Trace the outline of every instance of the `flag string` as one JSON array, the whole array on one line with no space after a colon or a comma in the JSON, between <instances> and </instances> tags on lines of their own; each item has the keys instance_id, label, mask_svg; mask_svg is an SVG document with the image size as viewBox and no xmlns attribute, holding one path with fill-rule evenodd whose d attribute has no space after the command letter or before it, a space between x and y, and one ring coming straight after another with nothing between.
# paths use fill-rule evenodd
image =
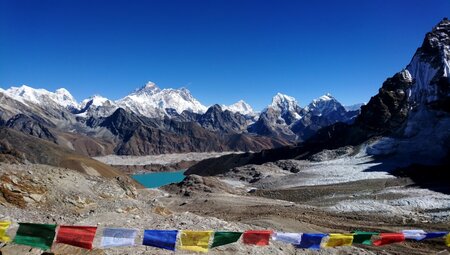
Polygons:
<instances>
[{"instance_id":1,"label":"flag string","mask_svg":"<svg viewBox=\"0 0 450 255\"><path fill-rule=\"evenodd\" d=\"M371 246L379 246L404 242L408 240L416 242L431 239L441 238L446 246L450 247L450 235L448 231L428 232L421 230L403 230L399 232L387 233L355 231L348 233L289 233L270 230L250 230L239 232L231 231L195 230L145 230L143 234L141 245L174 251L178 249L199 252L208 252L209 249L238 242L241 238L244 245L266 246L273 242L280 242L292 245L296 248L316 250L333 247L360 245ZM54 243L60 243L93 250L94 239L97 234L97 226L76 226L49 224L20 223L13 239L8 234L11 221L0 221L0 243L14 243L38 248L44 250L50 250ZM98 248L102 249L116 247L135 246L135 241L138 231L137 229L103 227L102 233L100 233L101 243Z\"/></svg>"}]
</instances>

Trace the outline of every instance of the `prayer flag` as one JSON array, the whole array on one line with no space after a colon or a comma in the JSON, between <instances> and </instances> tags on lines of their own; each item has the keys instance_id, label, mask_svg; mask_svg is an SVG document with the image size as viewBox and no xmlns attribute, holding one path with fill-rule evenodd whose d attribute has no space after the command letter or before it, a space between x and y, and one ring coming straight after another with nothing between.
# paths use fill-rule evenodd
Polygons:
<instances>
[{"instance_id":1,"label":"prayer flag","mask_svg":"<svg viewBox=\"0 0 450 255\"><path fill-rule=\"evenodd\" d=\"M242 234L242 232L215 232L214 235L213 244L212 242L211 248L228 244L233 243L239 240L239 239Z\"/></svg>"},{"instance_id":2,"label":"prayer flag","mask_svg":"<svg viewBox=\"0 0 450 255\"><path fill-rule=\"evenodd\" d=\"M279 241L296 245L299 245L301 241L302 234L300 233L291 233L279 232L275 232L272 237L273 240Z\"/></svg>"},{"instance_id":3,"label":"prayer flag","mask_svg":"<svg viewBox=\"0 0 450 255\"><path fill-rule=\"evenodd\" d=\"M445 240L446 245L449 247L450 247L450 234L447 234Z\"/></svg>"},{"instance_id":4,"label":"prayer flag","mask_svg":"<svg viewBox=\"0 0 450 255\"><path fill-rule=\"evenodd\" d=\"M326 244L325 243L325 247L347 246L351 246L354 238L352 234L329 234L329 238Z\"/></svg>"},{"instance_id":5,"label":"prayer flag","mask_svg":"<svg viewBox=\"0 0 450 255\"><path fill-rule=\"evenodd\" d=\"M212 232L213 231L194 231L182 230L180 234L180 245L177 247L182 250L186 250L200 252L208 252L209 242L211 238Z\"/></svg>"},{"instance_id":6,"label":"prayer flag","mask_svg":"<svg viewBox=\"0 0 450 255\"><path fill-rule=\"evenodd\" d=\"M59 226L59 228L56 239L56 243L61 243L70 245L87 249L92 249L97 227L87 226L66 226L62 225L64 226Z\"/></svg>"},{"instance_id":7,"label":"prayer flag","mask_svg":"<svg viewBox=\"0 0 450 255\"><path fill-rule=\"evenodd\" d=\"M155 247L174 251L175 249L176 242L178 231L179 230L145 230L144 232L143 245Z\"/></svg>"},{"instance_id":8,"label":"prayer flag","mask_svg":"<svg viewBox=\"0 0 450 255\"><path fill-rule=\"evenodd\" d=\"M353 233L354 237L353 238L353 243L360 244L368 245L372 245L372 241L371 239L373 235L377 235L380 233L374 232L370 232L356 231L354 232Z\"/></svg>"},{"instance_id":9,"label":"prayer flag","mask_svg":"<svg viewBox=\"0 0 450 255\"><path fill-rule=\"evenodd\" d=\"M379 234L379 236L381 238L373 242L373 245L378 246L380 246L388 244L401 242L405 241L405 235L402 233L383 233Z\"/></svg>"},{"instance_id":10,"label":"prayer flag","mask_svg":"<svg viewBox=\"0 0 450 255\"><path fill-rule=\"evenodd\" d=\"M403 230L402 233L404 234L405 238L406 239L410 239L418 241L424 239L426 236L426 232L423 230Z\"/></svg>"},{"instance_id":11,"label":"prayer flag","mask_svg":"<svg viewBox=\"0 0 450 255\"><path fill-rule=\"evenodd\" d=\"M309 249L318 250L320 249L322 239L326 236L326 234L316 233L304 233L302 236L301 241L299 245L296 245L297 248Z\"/></svg>"},{"instance_id":12,"label":"prayer flag","mask_svg":"<svg viewBox=\"0 0 450 255\"><path fill-rule=\"evenodd\" d=\"M137 233L137 230L132 229L110 228L104 228L103 233L101 241L101 246L104 248L112 247L129 246L134 246L135 242L135 238Z\"/></svg>"},{"instance_id":13,"label":"prayer flag","mask_svg":"<svg viewBox=\"0 0 450 255\"><path fill-rule=\"evenodd\" d=\"M449 233L447 232L429 232L428 234L427 232L424 239L438 238L446 236Z\"/></svg>"},{"instance_id":14,"label":"prayer flag","mask_svg":"<svg viewBox=\"0 0 450 255\"><path fill-rule=\"evenodd\" d=\"M11 223L12 222L6 221L0 221L0 242L5 243L6 243L11 241L11 239L6 233L6 232L9 227Z\"/></svg>"},{"instance_id":15,"label":"prayer flag","mask_svg":"<svg viewBox=\"0 0 450 255\"><path fill-rule=\"evenodd\" d=\"M16 235L13 241L15 243L39 248L43 250L49 250L52 244L55 234L56 225L52 224L43 224L23 223L19 223L19 227L17 231Z\"/></svg>"},{"instance_id":16,"label":"prayer flag","mask_svg":"<svg viewBox=\"0 0 450 255\"><path fill-rule=\"evenodd\" d=\"M243 240L244 244L251 245L265 246L269 244L269 240L271 236L272 232L271 230L252 230L248 231L243 232Z\"/></svg>"}]
</instances>

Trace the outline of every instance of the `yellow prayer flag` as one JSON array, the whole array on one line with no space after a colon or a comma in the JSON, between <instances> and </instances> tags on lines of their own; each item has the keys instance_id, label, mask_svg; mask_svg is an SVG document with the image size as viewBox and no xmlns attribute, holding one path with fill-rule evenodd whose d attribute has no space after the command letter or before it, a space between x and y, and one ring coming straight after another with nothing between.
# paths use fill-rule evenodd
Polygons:
<instances>
[{"instance_id":1,"label":"yellow prayer flag","mask_svg":"<svg viewBox=\"0 0 450 255\"><path fill-rule=\"evenodd\" d=\"M447 234L445 238L445 242L448 247L450 247L450 233L448 234Z\"/></svg>"},{"instance_id":2,"label":"yellow prayer flag","mask_svg":"<svg viewBox=\"0 0 450 255\"><path fill-rule=\"evenodd\" d=\"M325 245L325 247L348 246L351 246L353 242L353 234L329 234L329 238Z\"/></svg>"},{"instance_id":3,"label":"yellow prayer flag","mask_svg":"<svg viewBox=\"0 0 450 255\"><path fill-rule=\"evenodd\" d=\"M9 227L11 223L12 222L6 221L0 221L0 242L6 243L11 241L11 239L6 233L6 232Z\"/></svg>"},{"instance_id":4,"label":"yellow prayer flag","mask_svg":"<svg viewBox=\"0 0 450 255\"><path fill-rule=\"evenodd\" d=\"M178 247L179 249L200 252L208 252L209 242L211 238L213 231L192 231L182 230L180 236L180 243Z\"/></svg>"}]
</instances>

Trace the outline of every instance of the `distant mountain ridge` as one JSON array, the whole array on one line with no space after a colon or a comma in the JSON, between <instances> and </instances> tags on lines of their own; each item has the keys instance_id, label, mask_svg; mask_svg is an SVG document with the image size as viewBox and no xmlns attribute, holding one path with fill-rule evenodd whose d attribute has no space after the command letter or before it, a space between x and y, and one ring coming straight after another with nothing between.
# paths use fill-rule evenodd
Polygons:
<instances>
[{"instance_id":1,"label":"distant mountain ridge","mask_svg":"<svg viewBox=\"0 0 450 255\"><path fill-rule=\"evenodd\" d=\"M179 115L184 111L202 114L206 112L209 108L198 101L186 88L174 89L160 89L154 82L147 82L146 85L134 91L128 95L118 100L112 100L99 95L95 95L83 100L79 104L67 89L63 88L57 89L54 93L45 89L36 89L26 85L4 89L0 88L0 92L24 104L38 104L40 105L48 103L64 107L83 117L88 116L100 108L113 109L102 114L99 116L105 116L120 107L140 115L148 117L158 117L171 116L167 112L168 109L175 110ZM296 99L290 96L278 93L272 98L271 105L269 106L282 112L282 114L289 113L294 113L294 119L300 118L293 109L300 107ZM256 116L258 113L247 103L243 100L230 105L220 105L223 110L228 110L239 114ZM314 99L312 103L326 96L325 95L317 99Z\"/></svg>"},{"instance_id":2,"label":"distant mountain ridge","mask_svg":"<svg viewBox=\"0 0 450 255\"><path fill-rule=\"evenodd\" d=\"M198 126L208 132L215 132L222 137L233 134L241 134L249 137L245 141L251 143L241 146L255 150L266 149L273 145L291 144L306 139L322 127L339 122L351 122L360 111L348 111L335 99L329 93L314 100L303 109L294 97L278 93L274 96L271 103L262 112L258 113L248 104L242 100L229 106L215 104L209 107L203 106L186 88L176 89L160 89L155 83L149 82L144 86L138 89L121 99L113 101L97 94L78 103L67 89L61 89L51 92L44 89L35 89L25 85L4 90L0 90L4 102L0 108L0 123L14 129L60 144L71 144L63 136L56 133L79 133L118 146L124 142L125 137L117 138L117 134L111 133L113 129L105 129L99 124L102 120L111 116L121 109L133 115L132 121L127 121L132 127L139 123L138 119L146 118L153 119L153 130L167 131L173 135L178 132L174 127L180 127L177 122L192 122L196 124L189 128L194 129ZM181 152L188 151L189 146L183 147L171 145L164 149L160 146L170 142L161 136L159 140L154 137L150 140L156 144L162 143L162 145L156 145L137 150L114 149L115 153L135 154ZM197 145L198 150L223 150L227 149L240 150L241 148L233 146L229 147L227 139L215 139L226 144L211 147ZM101 152L110 152L112 148L101 149L103 145L98 145L89 140L89 145L96 148L83 148L82 151ZM274 139L272 142L249 142L258 136ZM140 135L142 140L149 139L152 135L147 132ZM171 119L172 127L160 123L167 123L166 119ZM120 128L130 128L120 124ZM188 135L187 129L181 133ZM167 132L164 137L170 136ZM133 140L138 143L138 139Z\"/></svg>"},{"instance_id":3,"label":"distant mountain ridge","mask_svg":"<svg viewBox=\"0 0 450 255\"><path fill-rule=\"evenodd\" d=\"M53 143L89 156L95 156L109 154L141 155L171 153L221 151L257 151L295 144L304 140L313 135L321 128L338 122L351 123L360 111L347 111L330 93L313 100L303 109L295 98L278 92L267 107L260 112L256 112L249 104L242 100L230 106L215 104L207 108L185 88L177 89L160 89L154 82L149 82L144 86L137 89L128 95L118 100L113 100L97 95L78 102L67 89L62 88L52 92L42 89L35 89L26 85L0 90L0 125Z\"/></svg>"}]
</instances>

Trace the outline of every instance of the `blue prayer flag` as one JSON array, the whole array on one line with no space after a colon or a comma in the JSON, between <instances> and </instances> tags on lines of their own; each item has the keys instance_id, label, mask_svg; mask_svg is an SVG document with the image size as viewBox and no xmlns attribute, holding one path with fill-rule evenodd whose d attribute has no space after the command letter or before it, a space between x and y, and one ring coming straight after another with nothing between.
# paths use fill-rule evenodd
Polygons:
<instances>
[{"instance_id":1,"label":"blue prayer flag","mask_svg":"<svg viewBox=\"0 0 450 255\"><path fill-rule=\"evenodd\" d=\"M320 248L321 242L324 236L325 238L326 234L314 233L304 233L301 238L301 241L299 245L295 245L295 247L299 248L308 249L319 250Z\"/></svg>"},{"instance_id":2,"label":"blue prayer flag","mask_svg":"<svg viewBox=\"0 0 450 255\"><path fill-rule=\"evenodd\" d=\"M431 233L426 233L425 236L424 240L425 239L438 238L446 236L449 233L447 232L429 232Z\"/></svg>"},{"instance_id":3,"label":"blue prayer flag","mask_svg":"<svg viewBox=\"0 0 450 255\"><path fill-rule=\"evenodd\" d=\"M145 230L144 232L143 245L156 247L160 248L174 251L175 249L178 230Z\"/></svg>"}]
</instances>

